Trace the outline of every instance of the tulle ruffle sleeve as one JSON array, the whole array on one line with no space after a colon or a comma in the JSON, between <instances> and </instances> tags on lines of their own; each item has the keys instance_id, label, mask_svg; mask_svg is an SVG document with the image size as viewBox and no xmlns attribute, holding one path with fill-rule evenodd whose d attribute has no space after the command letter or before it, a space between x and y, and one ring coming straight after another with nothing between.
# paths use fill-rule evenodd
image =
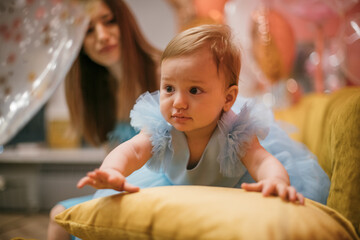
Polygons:
<instances>
[{"instance_id":1,"label":"tulle ruffle sleeve","mask_svg":"<svg viewBox=\"0 0 360 240\"><path fill-rule=\"evenodd\" d=\"M227 177L240 177L245 173L246 169L241 160L245 155L250 143L254 136L256 136L261 140L267 136L273 117L270 110L262 105L256 104L254 100L240 99L231 110L238 110L236 108L241 109L237 115L234 111L225 112L219 121L218 124L220 132L219 138L219 142L221 146L221 150L218 157L218 161L220 165L220 172Z\"/></svg>"},{"instance_id":2,"label":"tulle ruffle sleeve","mask_svg":"<svg viewBox=\"0 0 360 240\"><path fill-rule=\"evenodd\" d=\"M163 117L160 111L159 102L159 91L151 93L147 92L143 94L137 99L136 103L130 113L131 122L130 123L134 128L134 129L139 131L142 130L146 132L151 136L150 139L152 143L153 149L152 151L153 155L151 159L147 162L147 166L151 169L155 171L159 171L164 168L165 159L165 155L166 149L172 149L171 144L171 134L170 132L172 127Z\"/></svg>"}]
</instances>

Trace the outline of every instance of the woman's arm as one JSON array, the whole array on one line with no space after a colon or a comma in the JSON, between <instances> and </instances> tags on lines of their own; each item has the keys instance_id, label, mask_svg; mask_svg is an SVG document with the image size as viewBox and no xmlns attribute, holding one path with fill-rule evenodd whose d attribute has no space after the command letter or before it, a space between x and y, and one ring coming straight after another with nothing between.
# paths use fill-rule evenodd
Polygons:
<instances>
[{"instance_id":1,"label":"woman's arm","mask_svg":"<svg viewBox=\"0 0 360 240\"><path fill-rule=\"evenodd\" d=\"M127 183L125 178L131 174L131 173L140 168L152 157L152 145L150 140L150 136L142 131L131 139L119 145L106 156L100 168L90 172L78 182L77 187L81 188L88 185L98 189L109 188L120 191L137 192L139 188Z\"/></svg>"},{"instance_id":2,"label":"woman's arm","mask_svg":"<svg viewBox=\"0 0 360 240\"><path fill-rule=\"evenodd\" d=\"M261 146L257 138L258 137L254 137L246 154L242 160L251 175L257 183L247 184L249 183L244 183L240 186L244 189L248 191L255 191L262 192L264 196L268 196L272 194L279 195L282 199L287 200L294 202L298 200L302 205L304 202L304 198L301 193L297 193L294 187L290 186L290 182L289 177L287 172L281 163Z\"/></svg>"}]
</instances>

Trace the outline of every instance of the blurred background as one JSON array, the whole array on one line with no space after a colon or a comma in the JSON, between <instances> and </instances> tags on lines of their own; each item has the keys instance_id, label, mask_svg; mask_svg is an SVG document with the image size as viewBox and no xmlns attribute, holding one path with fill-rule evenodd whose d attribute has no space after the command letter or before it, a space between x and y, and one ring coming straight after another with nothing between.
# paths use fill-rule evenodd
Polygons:
<instances>
[{"instance_id":1,"label":"blurred background","mask_svg":"<svg viewBox=\"0 0 360 240\"><path fill-rule=\"evenodd\" d=\"M19 128L14 136L10 137L0 148L0 211L21 211L30 212L47 211L59 201L73 197L86 195L95 191L89 187L80 190L76 188L77 181L89 171L99 166L105 155L105 150L101 148L94 148L88 144L79 136L72 132L65 97L64 85L61 81L49 98L39 109L30 114L20 111L18 119L22 120L30 115L29 121ZM128 0L127 3L136 16L140 26L150 42L160 49L164 48L167 43L177 32L176 19L175 14L170 4L163 0ZM10 80L4 77L0 79L0 101L6 94L15 96L17 92L11 92L8 87ZM3 34L0 30L0 42L8 43ZM0 10L6 11L7 5L0 4ZM4 48L0 46L3 58ZM0 123L5 125L7 119ZM3 101L1 108L6 107ZM8 134L5 130L1 132ZM50 88L45 91L50 92Z\"/></svg>"},{"instance_id":2,"label":"blurred background","mask_svg":"<svg viewBox=\"0 0 360 240\"><path fill-rule=\"evenodd\" d=\"M243 58L239 83L241 95L255 98L272 108L285 108L297 103L305 94L330 93L346 86L360 85L360 4L358 0L126 0L136 17L147 38L159 49L163 49L171 38L177 33L190 27L208 23L227 24L234 30L236 40L242 49ZM49 97L30 112L17 118L23 121L16 130L16 134L10 134L0 146L0 211L20 210L29 212L48 211L57 201L94 192L91 188L76 189L75 182L87 172L100 164L105 154L105 150L91 147L78 136L71 131L69 116L65 100L63 84L60 79L55 91L49 91ZM6 65L14 61L15 55L4 55L10 37L5 25L7 18L0 23L0 55L1 59L0 78L0 117L6 113L5 98L17 93L11 87L11 76L15 74L6 70ZM0 12L8 12L17 6L1 2ZM10 124L3 119L0 125Z\"/></svg>"}]
</instances>

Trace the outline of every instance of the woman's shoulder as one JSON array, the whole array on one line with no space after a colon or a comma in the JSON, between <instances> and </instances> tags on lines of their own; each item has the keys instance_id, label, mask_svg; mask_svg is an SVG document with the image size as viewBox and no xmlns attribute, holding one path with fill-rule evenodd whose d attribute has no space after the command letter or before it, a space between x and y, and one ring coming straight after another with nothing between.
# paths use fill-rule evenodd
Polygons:
<instances>
[{"instance_id":1,"label":"woman's shoulder","mask_svg":"<svg viewBox=\"0 0 360 240\"><path fill-rule=\"evenodd\" d=\"M124 142L130 139L138 133L130 124L130 122L123 120L125 121L118 121L115 126L113 130L107 134L108 143L110 148L113 148L119 144Z\"/></svg>"}]
</instances>

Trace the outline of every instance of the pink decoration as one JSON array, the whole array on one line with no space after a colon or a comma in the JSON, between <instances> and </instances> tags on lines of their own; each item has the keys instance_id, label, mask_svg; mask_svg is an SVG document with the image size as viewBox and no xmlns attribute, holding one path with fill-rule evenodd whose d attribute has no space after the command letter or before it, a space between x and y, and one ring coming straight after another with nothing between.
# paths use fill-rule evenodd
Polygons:
<instances>
[{"instance_id":1,"label":"pink decoration","mask_svg":"<svg viewBox=\"0 0 360 240\"><path fill-rule=\"evenodd\" d=\"M36 19L42 19L44 16L46 12L45 8L43 7L39 7L36 11L35 13Z\"/></svg>"},{"instance_id":2,"label":"pink decoration","mask_svg":"<svg viewBox=\"0 0 360 240\"><path fill-rule=\"evenodd\" d=\"M315 53L316 51L318 61L315 67L314 76L314 88L316 92L323 92L325 89L325 77L326 73L324 67L325 63L324 58L324 52L326 52L325 39L339 35L339 28L343 19L342 18L347 10L356 4L359 0L272 0L276 8L281 10L287 16L296 32L298 40L303 41L313 41L315 44Z\"/></svg>"},{"instance_id":3,"label":"pink decoration","mask_svg":"<svg viewBox=\"0 0 360 240\"><path fill-rule=\"evenodd\" d=\"M318 24L326 21L329 19L337 16L337 14L334 9L329 6L329 4L324 1L314 0L304 0L300 1L288 1L290 6L289 11L290 11L296 15L306 20L314 22Z\"/></svg>"},{"instance_id":4,"label":"pink decoration","mask_svg":"<svg viewBox=\"0 0 360 240\"><path fill-rule=\"evenodd\" d=\"M342 49L344 56L344 60L342 64L342 68L349 80L353 85L360 85L360 27L360 13L349 16L346 20L344 29L343 44Z\"/></svg>"}]
</instances>

